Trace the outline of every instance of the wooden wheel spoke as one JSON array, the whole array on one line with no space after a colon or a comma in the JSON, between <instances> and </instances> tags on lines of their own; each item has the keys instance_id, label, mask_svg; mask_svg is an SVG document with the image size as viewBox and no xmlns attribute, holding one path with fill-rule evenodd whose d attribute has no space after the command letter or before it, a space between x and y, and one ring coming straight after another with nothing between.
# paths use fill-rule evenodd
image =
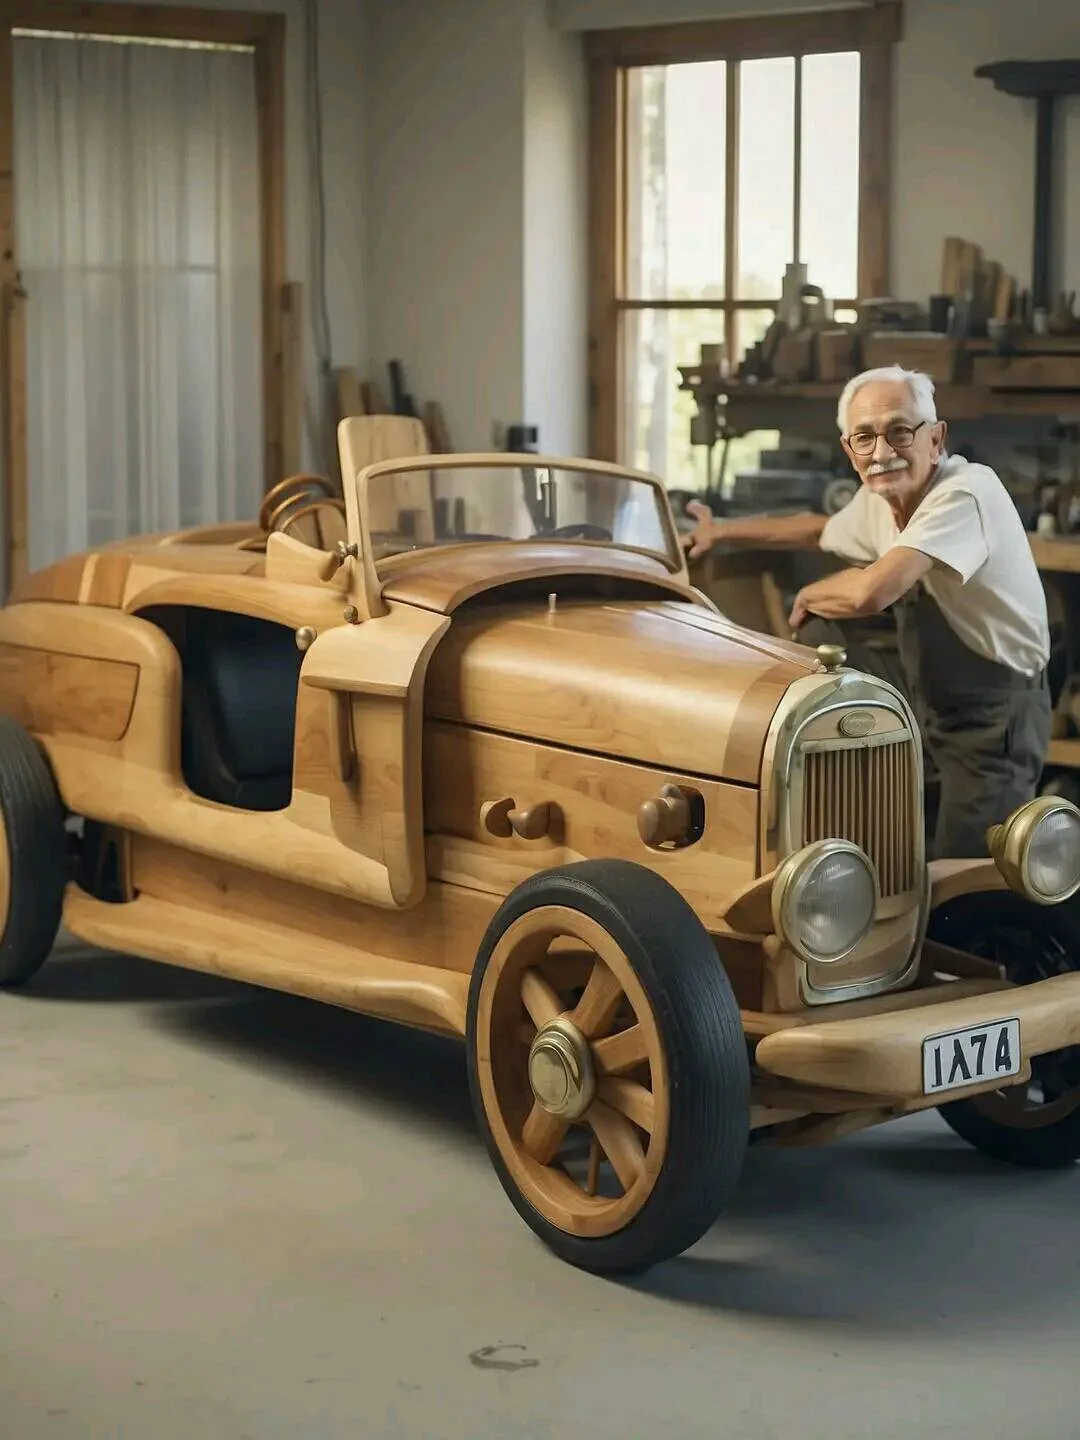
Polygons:
<instances>
[{"instance_id":1,"label":"wooden wheel spoke","mask_svg":"<svg viewBox=\"0 0 1080 1440\"><path fill-rule=\"evenodd\" d=\"M558 996L546 978L536 969L530 968L523 973L521 987L521 997L526 1010L538 1030L563 1012L564 1008Z\"/></svg>"},{"instance_id":2,"label":"wooden wheel spoke","mask_svg":"<svg viewBox=\"0 0 1080 1440\"><path fill-rule=\"evenodd\" d=\"M590 1147L587 1176L585 1190L590 1197L596 1197L599 1184L599 1170L601 1158L601 1148L594 1132L590 1138Z\"/></svg>"},{"instance_id":3,"label":"wooden wheel spoke","mask_svg":"<svg viewBox=\"0 0 1080 1440\"><path fill-rule=\"evenodd\" d=\"M569 1127L569 1122L551 1114L535 1102L523 1126L521 1138L523 1146L533 1159L546 1166L555 1158Z\"/></svg>"},{"instance_id":4,"label":"wooden wheel spoke","mask_svg":"<svg viewBox=\"0 0 1080 1440\"><path fill-rule=\"evenodd\" d=\"M585 1036L590 1038L603 1033L612 1023L623 999L623 989L617 978L598 957L581 998L570 1016L571 1021Z\"/></svg>"},{"instance_id":5,"label":"wooden wheel spoke","mask_svg":"<svg viewBox=\"0 0 1080 1440\"><path fill-rule=\"evenodd\" d=\"M601 1075L613 1076L625 1073L649 1058L647 1040L644 1030L640 1024L636 1023L627 1029L593 1042L592 1051L597 1068Z\"/></svg>"},{"instance_id":6,"label":"wooden wheel spoke","mask_svg":"<svg viewBox=\"0 0 1080 1440\"><path fill-rule=\"evenodd\" d=\"M629 1120L623 1115L612 1109L602 1101L596 1100L585 1115L587 1120L624 1189L629 1190L644 1171L645 1155L639 1139Z\"/></svg>"},{"instance_id":7,"label":"wooden wheel spoke","mask_svg":"<svg viewBox=\"0 0 1080 1440\"><path fill-rule=\"evenodd\" d=\"M651 1091L636 1081L618 1077L606 1077L601 1079L598 1088L599 1098L613 1110L627 1118L643 1130L651 1134L654 1123L654 1097Z\"/></svg>"}]
</instances>

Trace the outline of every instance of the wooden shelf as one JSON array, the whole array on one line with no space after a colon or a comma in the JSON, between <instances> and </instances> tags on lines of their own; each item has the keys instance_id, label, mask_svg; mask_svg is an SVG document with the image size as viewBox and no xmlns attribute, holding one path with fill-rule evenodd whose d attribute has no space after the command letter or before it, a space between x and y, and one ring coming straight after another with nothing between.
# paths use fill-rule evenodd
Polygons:
<instances>
[{"instance_id":1,"label":"wooden shelf","mask_svg":"<svg viewBox=\"0 0 1080 1440\"><path fill-rule=\"evenodd\" d=\"M945 419L975 419L987 416L1051 416L1080 413L1080 390L1004 390L975 385L946 383L937 387L936 396L939 411ZM702 385L681 387L695 394L724 400L726 411L746 413L757 407L773 409L777 404L810 406L835 404L843 388L841 383L789 383L766 381L755 384L705 381Z\"/></svg>"}]
</instances>

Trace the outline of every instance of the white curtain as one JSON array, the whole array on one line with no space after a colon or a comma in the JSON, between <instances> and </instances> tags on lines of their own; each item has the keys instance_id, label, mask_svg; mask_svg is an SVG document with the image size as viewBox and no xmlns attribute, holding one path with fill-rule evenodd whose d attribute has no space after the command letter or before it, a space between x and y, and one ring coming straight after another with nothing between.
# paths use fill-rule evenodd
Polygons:
<instances>
[{"instance_id":1,"label":"white curtain","mask_svg":"<svg viewBox=\"0 0 1080 1440\"><path fill-rule=\"evenodd\" d=\"M30 568L114 538L186 525L255 516L263 486L260 194L253 52L75 38L16 36L14 97L17 257L27 298L29 550Z\"/></svg>"}]
</instances>

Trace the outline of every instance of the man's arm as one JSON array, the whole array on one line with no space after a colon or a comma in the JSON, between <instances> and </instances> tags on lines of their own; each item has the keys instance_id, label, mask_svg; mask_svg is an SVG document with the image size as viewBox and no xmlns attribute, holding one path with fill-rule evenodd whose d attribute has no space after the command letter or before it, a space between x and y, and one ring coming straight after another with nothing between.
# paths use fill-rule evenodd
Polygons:
<instances>
[{"instance_id":1,"label":"man's arm","mask_svg":"<svg viewBox=\"0 0 1080 1440\"><path fill-rule=\"evenodd\" d=\"M689 549L689 558L693 559L706 552L714 543L727 541L770 548L786 548L799 549L815 547L827 522L826 516L809 512L775 517L755 516L727 519L714 517L707 505L697 501L688 503L687 510L698 521L695 530L682 541Z\"/></svg>"},{"instance_id":2,"label":"man's arm","mask_svg":"<svg viewBox=\"0 0 1080 1440\"><path fill-rule=\"evenodd\" d=\"M860 618L879 613L897 601L928 573L933 563L931 557L917 550L897 545L864 569L846 569L803 588L796 597L790 619L793 628L797 628L812 614L828 619Z\"/></svg>"}]
</instances>

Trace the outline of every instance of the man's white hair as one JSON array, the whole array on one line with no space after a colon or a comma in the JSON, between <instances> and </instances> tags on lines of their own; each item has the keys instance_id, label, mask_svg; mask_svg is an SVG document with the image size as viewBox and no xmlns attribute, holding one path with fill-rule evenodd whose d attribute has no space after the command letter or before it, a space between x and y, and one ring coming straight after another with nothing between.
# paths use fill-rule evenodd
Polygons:
<instances>
[{"instance_id":1,"label":"man's white hair","mask_svg":"<svg viewBox=\"0 0 1080 1440\"><path fill-rule=\"evenodd\" d=\"M844 387L838 402L837 423L841 434L846 436L848 411L852 398L866 384L878 382L907 384L911 393L920 420L930 424L936 423L938 419L934 398L935 387L933 381L927 374L895 365L867 370L851 378Z\"/></svg>"}]
</instances>

